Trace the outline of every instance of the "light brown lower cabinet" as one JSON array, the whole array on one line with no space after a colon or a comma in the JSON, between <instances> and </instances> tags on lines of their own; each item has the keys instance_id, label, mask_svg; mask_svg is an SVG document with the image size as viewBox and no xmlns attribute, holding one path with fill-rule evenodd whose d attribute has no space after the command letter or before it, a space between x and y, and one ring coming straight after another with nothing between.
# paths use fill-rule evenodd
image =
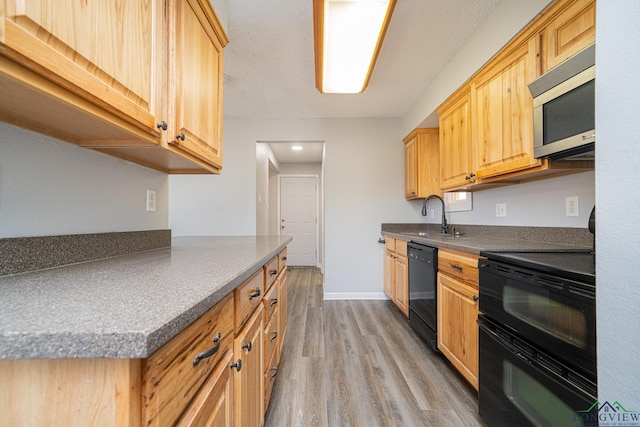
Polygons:
<instances>
[{"instance_id":1,"label":"light brown lower cabinet","mask_svg":"<svg viewBox=\"0 0 640 427\"><path fill-rule=\"evenodd\" d=\"M265 334L263 291L266 282L264 269L260 268L257 276L253 275L199 318L146 359L46 359L0 360L0 424L16 426L86 427L91 426L136 427L145 426L217 426L262 427L277 364L287 323L287 282L286 263L282 261L280 272L265 300L268 304L277 299L277 307L272 306L269 327L283 332L271 341L272 334ZM264 341L270 339L270 359L264 360ZM258 286L261 290L259 298L253 296ZM245 310L251 310L245 318Z\"/></svg>"},{"instance_id":2,"label":"light brown lower cabinet","mask_svg":"<svg viewBox=\"0 0 640 427\"><path fill-rule=\"evenodd\" d=\"M408 302L409 297L408 286L408 274L407 241L386 236L385 241L384 270L384 292L394 303L407 318L409 311Z\"/></svg>"},{"instance_id":3,"label":"light brown lower cabinet","mask_svg":"<svg viewBox=\"0 0 640 427\"><path fill-rule=\"evenodd\" d=\"M237 336L234 343L234 357L236 366L233 370L234 382L234 427L257 427L262 425L264 412L263 407L264 402L263 371L263 308L261 304Z\"/></svg>"},{"instance_id":4,"label":"light brown lower cabinet","mask_svg":"<svg viewBox=\"0 0 640 427\"><path fill-rule=\"evenodd\" d=\"M479 334L477 322L478 314L478 256L450 250L439 249L437 284L437 302L438 348L451 363L476 390L478 389L478 340Z\"/></svg>"},{"instance_id":5,"label":"light brown lower cabinet","mask_svg":"<svg viewBox=\"0 0 640 427\"><path fill-rule=\"evenodd\" d=\"M189 408L180 420L177 426L182 427L214 427L231 426L233 421L233 379L230 368L233 358L232 352L228 351L222 359L216 369L207 380Z\"/></svg>"}]
</instances>

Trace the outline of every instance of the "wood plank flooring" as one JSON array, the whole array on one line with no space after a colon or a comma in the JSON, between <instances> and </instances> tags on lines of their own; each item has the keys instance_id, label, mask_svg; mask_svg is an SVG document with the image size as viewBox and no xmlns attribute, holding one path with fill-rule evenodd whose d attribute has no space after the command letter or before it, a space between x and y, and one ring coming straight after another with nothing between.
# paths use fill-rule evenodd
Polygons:
<instances>
[{"instance_id":1,"label":"wood plank flooring","mask_svg":"<svg viewBox=\"0 0 640 427\"><path fill-rule=\"evenodd\" d=\"M289 279L289 324L277 377L265 421L265 427L284 426L316 426L323 427L346 426L486 426L479 417L476 393L442 356L434 354L413 331L400 311L389 301L323 301L322 276L319 270L314 268L290 268Z\"/></svg>"}]
</instances>

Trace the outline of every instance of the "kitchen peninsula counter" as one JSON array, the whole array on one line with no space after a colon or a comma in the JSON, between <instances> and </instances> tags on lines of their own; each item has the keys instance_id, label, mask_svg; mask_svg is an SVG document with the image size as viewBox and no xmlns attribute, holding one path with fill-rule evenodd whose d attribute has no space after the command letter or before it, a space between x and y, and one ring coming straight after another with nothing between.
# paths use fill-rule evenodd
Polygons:
<instances>
[{"instance_id":1,"label":"kitchen peninsula counter","mask_svg":"<svg viewBox=\"0 0 640 427\"><path fill-rule=\"evenodd\" d=\"M145 358L181 331L232 291L284 248L292 239L285 236L241 236L237 237L185 237L173 238L171 247L49 269L0 277L0 359L103 358Z\"/></svg>"}]
</instances>

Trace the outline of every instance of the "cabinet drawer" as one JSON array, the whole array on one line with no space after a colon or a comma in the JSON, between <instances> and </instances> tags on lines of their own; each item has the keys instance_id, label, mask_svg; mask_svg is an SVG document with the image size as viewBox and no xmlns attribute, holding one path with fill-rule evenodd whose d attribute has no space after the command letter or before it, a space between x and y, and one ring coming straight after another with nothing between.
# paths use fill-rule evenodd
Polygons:
<instances>
[{"instance_id":1,"label":"cabinet drawer","mask_svg":"<svg viewBox=\"0 0 640 427\"><path fill-rule=\"evenodd\" d=\"M264 309L265 317L264 315L265 324L268 323L277 307L278 303L278 298L279 278L277 283L268 290L264 297L263 301L265 310Z\"/></svg>"},{"instance_id":2,"label":"cabinet drawer","mask_svg":"<svg viewBox=\"0 0 640 427\"><path fill-rule=\"evenodd\" d=\"M220 359L232 347L234 338L233 327L233 295L230 294L183 331L164 345L143 363L143 425L147 426L174 425L194 398ZM204 357L206 353L213 353L210 357ZM197 355L203 357L196 362Z\"/></svg>"},{"instance_id":3,"label":"cabinet drawer","mask_svg":"<svg viewBox=\"0 0 640 427\"><path fill-rule=\"evenodd\" d=\"M274 256L264 267L265 277L265 285L264 290L265 292L270 289L274 282L278 274L278 256Z\"/></svg>"},{"instance_id":4,"label":"cabinet drawer","mask_svg":"<svg viewBox=\"0 0 640 427\"><path fill-rule=\"evenodd\" d=\"M237 334L256 307L261 304L264 284L264 270L261 268L234 291L235 305L234 315L235 317L235 330Z\"/></svg>"},{"instance_id":5,"label":"cabinet drawer","mask_svg":"<svg viewBox=\"0 0 640 427\"><path fill-rule=\"evenodd\" d=\"M385 239L385 243L384 245L386 250L388 250L392 252L395 252L396 250L396 239L388 236L385 236L384 241Z\"/></svg>"},{"instance_id":6,"label":"cabinet drawer","mask_svg":"<svg viewBox=\"0 0 640 427\"><path fill-rule=\"evenodd\" d=\"M408 242L404 240L396 239L396 255L400 256L407 257L407 244Z\"/></svg>"},{"instance_id":7,"label":"cabinet drawer","mask_svg":"<svg viewBox=\"0 0 640 427\"><path fill-rule=\"evenodd\" d=\"M446 249L440 249L438 253L438 270L451 276L463 281L477 286L478 282L478 261L479 257L477 255Z\"/></svg>"},{"instance_id":8,"label":"cabinet drawer","mask_svg":"<svg viewBox=\"0 0 640 427\"><path fill-rule=\"evenodd\" d=\"M287 267L287 248L285 247L278 255L278 271L282 271L283 269Z\"/></svg>"},{"instance_id":9,"label":"cabinet drawer","mask_svg":"<svg viewBox=\"0 0 640 427\"><path fill-rule=\"evenodd\" d=\"M265 322L264 335L264 367L266 371L269 367L268 363L276 353L278 347L279 339L278 340L279 334L277 328L278 326L277 313L276 311L276 316L272 316L268 323ZM273 363L277 363L276 359Z\"/></svg>"}]
</instances>

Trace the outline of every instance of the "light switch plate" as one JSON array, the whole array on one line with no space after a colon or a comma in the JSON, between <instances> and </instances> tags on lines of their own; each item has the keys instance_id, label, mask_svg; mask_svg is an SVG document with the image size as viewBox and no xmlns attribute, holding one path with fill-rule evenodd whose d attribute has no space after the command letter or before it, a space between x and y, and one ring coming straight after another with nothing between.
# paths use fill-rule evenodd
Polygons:
<instances>
[{"instance_id":1,"label":"light switch plate","mask_svg":"<svg viewBox=\"0 0 640 427\"><path fill-rule=\"evenodd\" d=\"M505 217L507 216L506 209L506 203L499 203L497 204L496 205L496 217Z\"/></svg>"}]
</instances>

